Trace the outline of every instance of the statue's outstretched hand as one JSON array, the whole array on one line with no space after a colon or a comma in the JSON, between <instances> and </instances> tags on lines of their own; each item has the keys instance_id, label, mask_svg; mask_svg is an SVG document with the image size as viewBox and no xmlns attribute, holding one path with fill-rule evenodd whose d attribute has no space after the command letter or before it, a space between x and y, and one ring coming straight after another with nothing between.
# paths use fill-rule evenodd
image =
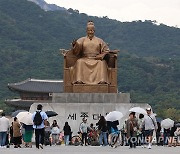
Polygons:
<instances>
[{"instance_id":1,"label":"statue's outstretched hand","mask_svg":"<svg viewBox=\"0 0 180 154\"><path fill-rule=\"evenodd\" d=\"M117 50L111 50L110 53L116 54L121 51Z\"/></svg>"}]
</instances>

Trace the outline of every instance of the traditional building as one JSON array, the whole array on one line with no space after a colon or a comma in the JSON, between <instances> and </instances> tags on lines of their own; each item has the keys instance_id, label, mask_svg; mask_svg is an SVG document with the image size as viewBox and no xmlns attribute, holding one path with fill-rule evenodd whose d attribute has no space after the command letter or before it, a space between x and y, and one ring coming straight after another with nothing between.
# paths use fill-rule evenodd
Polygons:
<instances>
[{"instance_id":1,"label":"traditional building","mask_svg":"<svg viewBox=\"0 0 180 154\"><path fill-rule=\"evenodd\" d=\"M21 82L16 83L12 83L8 84L8 88L12 91L17 93L21 96L19 98L11 99L6 99L5 102L7 104L16 107L26 109L28 109L31 105L32 104L36 102L37 103L47 103L52 102L52 93L62 93L63 91L63 80L48 80L30 79L30 78L26 80Z\"/></svg>"}]
</instances>

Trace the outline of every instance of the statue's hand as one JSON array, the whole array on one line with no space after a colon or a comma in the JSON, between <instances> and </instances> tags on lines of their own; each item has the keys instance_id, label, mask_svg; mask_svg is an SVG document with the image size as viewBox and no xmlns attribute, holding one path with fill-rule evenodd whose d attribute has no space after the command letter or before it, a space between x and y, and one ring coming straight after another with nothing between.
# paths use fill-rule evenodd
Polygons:
<instances>
[{"instance_id":1,"label":"statue's hand","mask_svg":"<svg viewBox=\"0 0 180 154\"><path fill-rule=\"evenodd\" d=\"M77 41L78 40L74 39L71 44L72 44L72 47L74 47Z\"/></svg>"},{"instance_id":2,"label":"statue's hand","mask_svg":"<svg viewBox=\"0 0 180 154\"><path fill-rule=\"evenodd\" d=\"M97 55L95 58L95 60L103 60L103 56L101 55Z\"/></svg>"}]
</instances>

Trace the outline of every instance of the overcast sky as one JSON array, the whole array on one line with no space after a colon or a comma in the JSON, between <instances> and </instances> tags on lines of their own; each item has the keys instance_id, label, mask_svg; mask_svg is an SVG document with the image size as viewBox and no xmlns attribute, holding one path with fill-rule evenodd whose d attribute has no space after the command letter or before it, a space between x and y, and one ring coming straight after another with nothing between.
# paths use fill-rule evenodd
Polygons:
<instances>
[{"instance_id":1,"label":"overcast sky","mask_svg":"<svg viewBox=\"0 0 180 154\"><path fill-rule=\"evenodd\" d=\"M124 21L143 20L155 20L159 22L157 23L163 23L170 26L176 26L180 27L180 0L44 0L48 3L59 5L59 6L67 8L71 8L76 9L80 11L80 13L85 13L89 15L97 16L104 17L102 16L107 16L112 19L116 19L123 22Z\"/></svg>"}]
</instances>

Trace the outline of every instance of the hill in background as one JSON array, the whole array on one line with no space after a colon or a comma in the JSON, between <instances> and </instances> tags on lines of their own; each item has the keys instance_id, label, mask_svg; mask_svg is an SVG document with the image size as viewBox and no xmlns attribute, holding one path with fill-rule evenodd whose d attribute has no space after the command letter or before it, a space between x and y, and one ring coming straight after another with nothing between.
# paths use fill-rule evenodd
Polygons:
<instances>
[{"instance_id":1,"label":"hill in background","mask_svg":"<svg viewBox=\"0 0 180 154\"><path fill-rule=\"evenodd\" d=\"M179 79L180 73L180 29L173 27L169 27L163 24L156 25L155 21L146 21L122 22L109 19L106 17L100 18L87 15L71 9L67 11L60 10L58 11L44 11L37 5L26 0L0 0L0 7L0 75L1 79L0 86L0 98L2 102L6 98L14 96L7 88L7 84L21 81L30 77L42 79L62 79L63 58L59 52L60 48L70 49L70 44L73 40L85 35L86 26L87 20L93 20L96 27L96 35L108 42L111 49L118 49L121 51L118 57L118 75L119 91L124 92L130 92L132 97L132 102L142 102L151 104L155 108L158 113L162 109L173 108L180 109L180 104L179 91L180 83Z\"/></svg>"},{"instance_id":2,"label":"hill in background","mask_svg":"<svg viewBox=\"0 0 180 154\"><path fill-rule=\"evenodd\" d=\"M66 9L62 7L60 7L54 4L49 4L47 3L43 0L27 0L33 2L41 7L43 10L48 11L52 11L61 10L65 11Z\"/></svg>"}]
</instances>

